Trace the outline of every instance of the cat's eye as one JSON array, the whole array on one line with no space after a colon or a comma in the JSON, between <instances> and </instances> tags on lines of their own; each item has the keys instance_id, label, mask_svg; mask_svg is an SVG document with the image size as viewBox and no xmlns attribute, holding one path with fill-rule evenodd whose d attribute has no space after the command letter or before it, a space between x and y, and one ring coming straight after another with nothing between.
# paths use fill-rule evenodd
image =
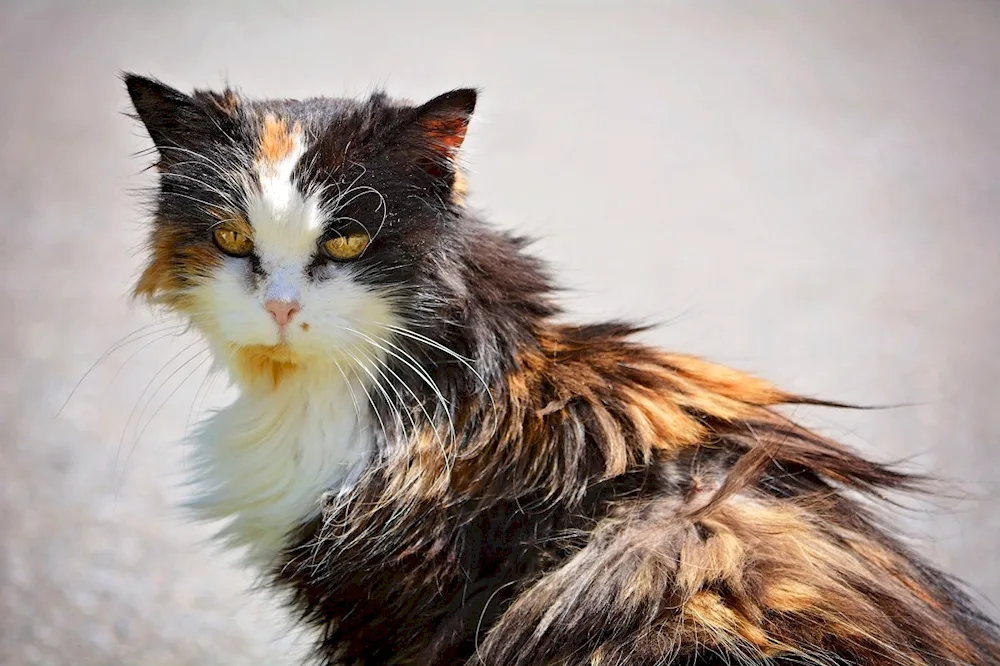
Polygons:
<instances>
[{"instance_id":1,"label":"cat's eye","mask_svg":"<svg viewBox=\"0 0 1000 666\"><path fill-rule=\"evenodd\" d=\"M213 230L213 240L220 250L226 254L233 257L244 257L250 254L254 246L253 242L250 237L243 233L224 227L220 227Z\"/></svg>"},{"instance_id":2,"label":"cat's eye","mask_svg":"<svg viewBox=\"0 0 1000 666\"><path fill-rule=\"evenodd\" d=\"M371 239L367 233L360 232L356 232L329 239L323 242L322 247L325 255L331 259L338 261L346 261L355 259L359 257L369 245Z\"/></svg>"}]
</instances>

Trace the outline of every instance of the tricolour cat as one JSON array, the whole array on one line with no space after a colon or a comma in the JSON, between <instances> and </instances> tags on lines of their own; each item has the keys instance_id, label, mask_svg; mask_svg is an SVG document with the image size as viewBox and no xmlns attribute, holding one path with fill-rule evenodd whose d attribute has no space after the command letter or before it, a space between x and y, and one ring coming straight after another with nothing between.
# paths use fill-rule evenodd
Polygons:
<instances>
[{"instance_id":1,"label":"tricolour cat","mask_svg":"<svg viewBox=\"0 0 1000 666\"><path fill-rule=\"evenodd\" d=\"M658 664L1000 664L998 628L943 574L902 546L867 507L883 490L916 489L919 480L874 463L791 421L774 409L781 404L814 402L733 370L639 344L627 324L567 325L554 321L559 312L544 265L524 252L525 240L495 230L463 204L463 180L455 162L477 99L474 90L454 90L417 107L377 94L367 99L252 100L232 90L185 94L153 80L126 74L128 93L158 152L159 181L146 266L134 294L190 320L241 391L234 403L209 418L196 437L197 461L193 507L203 519L226 521L221 538L241 550L316 634L315 657L323 664L651 665Z\"/></svg>"}]
</instances>

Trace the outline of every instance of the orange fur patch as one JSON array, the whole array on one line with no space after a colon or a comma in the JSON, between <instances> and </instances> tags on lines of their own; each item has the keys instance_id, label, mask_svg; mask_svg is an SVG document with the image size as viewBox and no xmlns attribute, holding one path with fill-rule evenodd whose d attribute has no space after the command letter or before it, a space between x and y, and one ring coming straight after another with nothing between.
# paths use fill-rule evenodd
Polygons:
<instances>
[{"instance_id":1,"label":"orange fur patch","mask_svg":"<svg viewBox=\"0 0 1000 666\"><path fill-rule=\"evenodd\" d=\"M150 259L133 288L133 297L183 310L188 304L186 296L181 290L182 281L207 277L222 263L219 254L207 241L194 244L184 242L184 233L174 225L160 224L154 228L148 243Z\"/></svg>"},{"instance_id":2,"label":"orange fur patch","mask_svg":"<svg viewBox=\"0 0 1000 666\"><path fill-rule=\"evenodd\" d=\"M434 147L441 152L442 156L450 158L458 151L464 141L468 127L468 117L457 117L439 118L431 117L421 121L420 126L424 133L431 141Z\"/></svg>"},{"instance_id":3,"label":"orange fur patch","mask_svg":"<svg viewBox=\"0 0 1000 666\"><path fill-rule=\"evenodd\" d=\"M759 655L768 656L775 652L775 647L764 630L737 610L731 605L726 604L720 596L713 592L703 591L694 595L685 605L683 611L690 628L700 642L718 647L730 649L738 654L747 652L746 647L752 646Z\"/></svg>"},{"instance_id":4,"label":"orange fur patch","mask_svg":"<svg viewBox=\"0 0 1000 666\"><path fill-rule=\"evenodd\" d=\"M280 162L291 153L295 145L295 136L300 132L300 127L296 125L290 128L286 120L272 115L266 115L264 120L257 152L257 158L262 164L273 165Z\"/></svg>"},{"instance_id":5,"label":"orange fur patch","mask_svg":"<svg viewBox=\"0 0 1000 666\"><path fill-rule=\"evenodd\" d=\"M457 169L454 174L451 195L452 202L456 205L461 206L465 205L467 190L467 177L462 170Z\"/></svg>"},{"instance_id":6,"label":"orange fur patch","mask_svg":"<svg viewBox=\"0 0 1000 666\"><path fill-rule=\"evenodd\" d=\"M450 433L442 434L430 428L422 428L412 435L406 456L395 460L394 474L388 475L389 483L383 499L389 503L397 497L404 495L437 502L446 496L453 477L449 472L452 460L445 461L445 455L453 455L443 450L450 437Z\"/></svg>"},{"instance_id":7,"label":"orange fur patch","mask_svg":"<svg viewBox=\"0 0 1000 666\"><path fill-rule=\"evenodd\" d=\"M133 297L153 301L161 292L169 290L175 285L176 280L171 268L174 252L174 244L172 236L167 230L155 230L148 243L150 258L133 289Z\"/></svg>"},{"instance_id":8,"label":"orange fur patch","mask_svg":"<svg viewBox=\"0 0 1000 666\"><path fill-rule=\"evenodd\" d=\"M635 465L649 463L655 451L673 452L702 443L708 435L708 430L696 414L708 414L729 422L761 415L760 406L779 403L787 396L765 382L740 372L688 357L659 354L619 340L600 340L588 345L581 344L553 329L551 336L542 338L540 350L522 357L522 371L508 377L508 389L513 401L530 401L544 383L564 393L558 400L543 406L536 413L546 422L538 431L539 440L551 440L551 433L559 430L555 423L566 416L561 413L571 399L585 403L602 434L597 443L605 449L606 479L623 473ZM520 438L526 435L519 427L511 427L510 436ZM607 406L619 403L621 413L612 414ZM629 440L626 431L634 432L637 436Z\"/></svg>"},{"instance_id":9,"label":"orange fur patch","mask_svg":"<svg viewBox=\"0 0 1000 666\"><path fill-rule=\"evenodd\" d=\"M717 400L714 394L749 405L764 406L775 405L786 401L793 396L779 390L770 383L732 368L708 362L695 357L676 354L663 354L662 358L666 366L673 369L677 374L699 388L698 394L702 399Z\"/></svg>"},{"instance_id":10,"label":"orange fur patch","mask_svg":"<svg viewBox=\"0 0 1000 666\"><path fill-rule=\"evenodd\" d=\"M259 345L234 348L233 366L234 370L244 382L250 385L263 385L270 388L275 388L284 380L295 373L301 368L302 360L284 344L272 346Z\"/></svg>"},{"instance_id":11,"label":"orange fur patch","mask_svg":"<svg viewBox=\"0 0 1000 666\"><path fill-rule=\"evenodd\" d=\"M553 434L575 428L575 419L584 419L593 430L591 440L574 444L599 450L603 465L602 478L609 479L651 462L656 456L669 455L701 444L712 436L702 414L731 423L754 418L771 420L779 418L761 407L778 403L787 396L765 382L745 374L688 357L666 355L613 336L588 340L579 339L577 329L553 327L540 337L539 346L524 350L498 390L503 396L499 410L477 415L460 416L455 425L459 431L466 418L494 425L481 428L481 436L463 442L463 455L458 455L450 438L445 447L438 441L428 450L423 473L431 476L443 472L439 462L430 463L447 455L456 461L452 471L453 490L463 494L479 494L507 473L527 484L550 482L545 478L562 473L549 464L565 457L557 449L564 444ZM483 471L481 460L490 460L502 467L506 461L517 462L514 470ZM424 486L410 485L410 491Z\"/></svg>"}]
</instances>

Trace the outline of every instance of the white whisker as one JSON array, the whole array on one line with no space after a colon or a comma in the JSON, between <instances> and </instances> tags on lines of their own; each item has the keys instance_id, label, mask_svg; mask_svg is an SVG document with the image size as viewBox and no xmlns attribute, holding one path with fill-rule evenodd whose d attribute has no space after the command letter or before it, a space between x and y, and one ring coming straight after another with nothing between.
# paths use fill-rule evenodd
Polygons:
<instances>
[{"instance_id":1,"label":"white whisker","mask_svg":"<svg viewBox=\"0 0 1000 666\"><path fill-rule=\"evenodd\" d=\"M444 345L403 327L387 325L387 328L395 333L408 337L414 341L421 342L445 353L457 360L470 370L483 386L493 405L494 411L496 411L496 405L493 399L491 390L485 379L472 364L472 360L460 355Z\"/></svg>"},{"instance_id":2,"label":"white whisker","mask_svg":"<svg viewBox=\"0 0 1000 666\"><path fill-rule=\"evenodd\" d=\"M449 429L454 440L457 436L451 414L452 408L437 385L426 371L420 367L419 362L403 349L385 338L379 337L380 341L395 349L395 351L377 342L363 333L352 328L344 327L344 329L361 337L368 339L370 343L376 346L387 353L395 357L406 365L412 370L432 389L444 410L449 424Z\"/></svg>"},{"instance_id":3,"label":"white whisker","mask_svg":"<svg viewBox=\"0 0 1000 666\"><path fill-rule=\"evenodd\" d=\"M366 364L361 361L357 354L360 350L355 346L351 351L352 359L371 379L374 385L383 396L387 405L393 412L400 426L400 430L405 432L405 428L402 423L402 418L395 409L393 402L378 379L368 368ZM384 430L386 437L386 444L390 444L387 432Z\"/></svg>"},{"instance_id":4,"label":"white whisker","mask_svg":"<svg viewBox=\"0 0 1000 666\"><path fill-rule=\"evenodd\" d=\"M123 476L134 451L146 431L154 421L156 417L163 408L184 384L207 362L211 361L211 357L200 360L195 366L177 385L160 404L154 411L143 427L139 431L127 457L123 464L122 471ZM152 402L156 396L167 384L174 375L186 366L210 350L204 349L198 352L167 377L156 392L152 395L147 403L147 408ZM137 423L141 418L141 413Z\"/></svg>"},{"instance_id":5,"label":"white whisker","mask_svg":"<svg viewBox=\"0 0 1000 666\"><path fill-rule=\"evenodd\" d=\"M185 174L167 171L161 174L161 177L168 178L178 179L192 182L209 192L217 195L234 209L240 208L231 194L226 192L199 179Z\"/></svg>"},{"instance_id":6,"label":"white whisker","mask_svg":"<svg viewBox=\"0 0 1000 666\"><path fill-rule=\"evenodd\" d=\"M364 382L353 366L349 366L354 372L360 387L365 394L372 408L372 410L382 429L385 441L388 442L389 440L388 434L380 413L375 402L365 386ZM357 360L352 358L356 366Z\"/></svg>"},{"instance_id":7,"label":"white whisker","mask_svg":"<svg viewBox=\"0 0 1000 666\"><path fill-rule=\"evenodd\" d=\"M115 465L117 466L118 460L126 435L139 407L150 388L161 374L178 358L200 343L202 341L198 340L187 345L165 363L153 376L140 394L128 417L118 444L118 447L115 458Z\"/></svg>"},{"instance_id":8,"label":"white whisker","mask_svg":"<svg viewBox=\"0 0 1000 666\"><path fill-rule=\"evenodd\" d=\"M330 354L331 359L342 376L350 395L357 415L360 420L361 414L361 408L349 379L341 364L339 363L334 355Z\"/></svg>"},{"instance_id":9,"label":"white whisker","mask_svg":"<svg viewBox=\"0 0 1000 666\"><path fill-rule=\"evenodd\" d=\"M390 378L386 375L382 368L383 367L391 373L396 379L405 384L391 368L375 354L365 353L362 348L356 346L356 351L360 352L367 358L373 362L373 366L386 383L394 392L398 405L396 409L397 414L400 421L401 431L405 432L405 427L403 427L401 414L403 401L402 397ZM416 429L416 422L411 412L406 410L407 414L414 432ZM386 395L387 402L390 402L390 398Z\"/></svg>"},{"instance_id":10,"label":"white whisker","mask_svg":"<svg viewBox=\"0 0 1000 666\"><path fill-rule=\"evenodd\" d=\"M159 342L166 339L178 337L183 334L183 330L178 331L170 329L166 331L159 331L160 335L154 338L132 352L120 365L111 376L110 381L113 385L121 373L135 357L150 347Z\"/></svg>"},{"instance_id":11,"label":"white whisker","mask_svg":"<svg viewBox=\"0 0 1000 666\"><path fill-rule=\"evenodd\" d=\"M150 331L146 329L166 324L161 320L157 320L135 330L112 344L87 370L76 383L55 415L57 417L61 414L89 375L102 363L117 351L146 337L176 330L182 330L185 325L173 324L161 329Z\"/></svg>"}]
</instances>

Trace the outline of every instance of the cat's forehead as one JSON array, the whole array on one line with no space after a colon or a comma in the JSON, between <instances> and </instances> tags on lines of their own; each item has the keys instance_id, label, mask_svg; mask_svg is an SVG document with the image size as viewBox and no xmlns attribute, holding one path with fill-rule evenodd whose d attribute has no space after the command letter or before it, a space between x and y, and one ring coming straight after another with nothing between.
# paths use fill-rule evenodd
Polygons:
<instances>
[{"instance_id":1,"label":"cat's forehead","mask_svg":"<svg viewBox=\"0 0 1000 666\"><path fill-rule=\"evenodd\" d=\"M257 250L262 260L268 264L301 263L309 260L324 229L324 218L316 190L305 186L302 179L295 176L313 138L301 120L290 114L281 115L273 110L265 110L259 120L260 125L251 166L256 186L246 193L247 220L253 229Z\"/></svg>"},{"instance_id":2,"label":"cat's forehead","mask_svg":"<svg viewBox=\"0 0 1000 666\"><path fill-rule=\"evenodd\" d=\"M251 133L262 142L276 137L274 130L280 126L273 123L273 119L279 119L283 125L301 132L311 141L348 136L360 138L371 134L373 129L393 122L407 103L401 99L392 99L379 92L364 100L330 97L315 97L303 99L271 99L257 100L238 96L234 103L238 106L242 116L253 128Z\"/></svg>"},{"instance_id":3,"label":"cat's forehead","mask_svg":"<svg viewBox=\"0 0 1000 666\"><path fill-rule=\"evenodd\" d=\"M306 262L313 255L331 215L330 192L337 191L339 201L350 201L352 187L358 187L366 167L351 161L378 133L379 127L394 120L399 107L385 96L376 96L361 104L354 100L327 98L250 102L247 115L254 127L248 167L251 171L250 190L246 197L247 220L253 229L258 250L266 263Z\"/></svg>"}]
</instances>

